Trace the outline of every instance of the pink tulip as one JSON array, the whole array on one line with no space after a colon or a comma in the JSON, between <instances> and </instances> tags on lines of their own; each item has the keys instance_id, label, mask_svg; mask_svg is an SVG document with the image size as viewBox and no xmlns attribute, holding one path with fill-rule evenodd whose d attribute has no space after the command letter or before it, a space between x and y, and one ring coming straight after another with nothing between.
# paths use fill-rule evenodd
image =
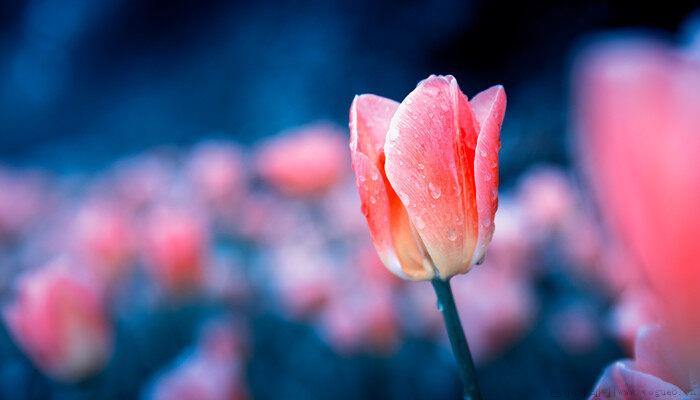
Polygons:
<instances>
[{"instance_id":1,"label":"pink tulip","mask_svg":"<svg viewBox=\"0 0 700 400\"><path fill-rule=\"evenodd\" d=\"M135 232L128 212L122 208L104 201L96 201L81 208L76 217L74 224L74 243L77 252L87 264L94 267L95 271L106 283L111 282L123 275L133 259L135 251Z\"/></svg>"},{"instance_id":2,"label":"pink tulip","mask_svg":"<svg viewBox=\"0 0 700 400\"><path fill-rule=\"evenodd\" d=\"M635 346L635 359L618 361L607 368L599 379L589 399L593 400L604 399L613 399L636 400L655 398L681 399L685 400L700 399L700 389L693 387L690 381L688 372L677 361L675 349L670 346L669 335L659 325L642 329L638 334Z\"/></svg>"},{"instance_id":3,"label":"pink tulip","mask_svg":"<svg viewBox=\"0 0 700 400\"><path fill-rule=\"evenodd\" d=\"M575 195L571 184L563 171L554 167L546 166L539 166L528 171L521 181L518 194L520 202L524 209L524 216L527 220L531 235L536 234L545 239L547 235L560 229L570 217L575 209Z\"/></svg>"},{"instance_id":4,"label":"pink tulip","mask_svg":"<svg viewBox=\"0 0 700 400\"><path fill-rule=\"evenodd\" d=\"M298 128L281 134L265 143L258 154L256 163L259 174L267 183L284 194L297 197L314 196L325 192L341 179L346 165L346 154L343 142L343 135L335 127L325 124L315 124Z\"/></svg>"},{"instance_id":5,"label":"pink tulip","mask_svg":"<svg viewBox=\"0 0 700 400\"><path fill-rule=\"evenodd\" d=\"M627 38L593 46L581 57L574 78L577 107L577 118L582 157L601 204L602 211L617 233L643 267L652 287L661 296L664 318L672 321L674 334L699 351L696 339L700 333L700 315L696 312L700 306L700 247L696 241L700 236L700 213L696 210L700 200L700 170L697 157L700 152L700 111L700 63L661 43L639 38Z\"/></svg>"},{"instance_id":6,"label":"pink tulip","mask_svg":"<svg viewBox=\"0 0 700 400\"><path fill-rule=\"evenodd\" d=\"M239 150L233 145L223 142L211 142L202 143L195 147L188 165L188 175L193 182L196 195L202 197L205 203L217 209L223 209L234 206L241 197L244 186L244 162Z\"/></svg>"},{"instance_id":7,"label":"pink tulip","mask_svg":"<svg viewBox=\"0 0 700 400\"><path fill-rule=\"evenodd\" d=\"M475 270L469 279L455 279L451 284L461 320L466 328L466 333L469 344L476 362L482 362L493 358L505 350L523 336L534 320L537 310L535 296L522 274L514 274L508 270L496 265L489 265L482 269Z\"/></svg>"},{"instance_id":8,"label":"pink tulip","mask_svg":"<svg viewBox=\"0 0 700 400\"><path fill-rule=\"evenodd\" d=\"M102 294L98 285L84 276L65 260L59 259L39 269L27 272L17 280L17 296L13 303L5 307L3 311L4 320L16 342L45 373L58 380L78 380L96 372L103 367L112 351L112 340L110 323L106 314Z\"/></svg>"},{"instance_id":9,"label":"pink tulip","mask_svg":"<svg viewBox=\"0 0 700 400\"><path fill-rule=\"evenodd\" d=\"M195 212L181 207L161 206L151 212L146 221L143 249L147 267L157 282L166 290L170 292L186 292L198 287L202 283L203 275L203 267L207 257L208 235L205 219Z\"/></svg>"},{"instance_id":10,"label":"pink tulip","mask_svg":"<svg viewBox=\"0 0 700 400\"><path fill-rule=\"evenodd\" d=\"M328 306L323 310L322 321L323 330L327 339L334 348L341 353L349 353L354 351L363 350L386 353L394 349L399 340L399 328L397 311L389 288L373 285L353 285L341 293L337 293L331 298Z\"/></svg>"},{"instance_id":11,"label":"pink tulip","mask_svg":"<svg viewBox=\"0 0 700 400\"><path fill-rule=\"evenodd\" d=\"M494 229L493 221L497 206L498 172L498 153L500 146L500 129L506 105L505 92L501 86L495 86L477 95L469 102L452 76L432 76L420 83L400 104L388 99L373 95L363 95L355 97L350 112L350 147L364 214L376 248L383 262L391 271L404 278L416 280L427 280L437 276L443 280L467 271L482 260Z\"/></svg>"}]
</instances>

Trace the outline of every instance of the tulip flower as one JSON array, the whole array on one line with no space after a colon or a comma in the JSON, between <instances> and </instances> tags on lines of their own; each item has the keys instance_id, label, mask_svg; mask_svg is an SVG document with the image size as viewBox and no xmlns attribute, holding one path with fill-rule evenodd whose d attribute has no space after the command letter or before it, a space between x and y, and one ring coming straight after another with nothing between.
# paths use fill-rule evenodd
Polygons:
<instances>
[{"instance_id":1,"label":"tulip flower","mask_svg":"<svg viewBox=\"0 0 700 400\"><path fill-rule=\"evenodd\" d=\"M626 38L592 45L580 59L574 74L577 124L581 155L605 217L626 248L642 267L652 289L659 295L662 317L672 324L674 334L700 356L697 337L700 332L700 320L697 311L700 306L700 269L698 265L700 250L696 239L700 236L700 214L697 210L700 199L700 170L697 159L700 149L700 63L660 42L642 38Z\"/></svg>"},{"instance_id":2,"label":"tulip flower","mask_svg":"<svg viewBox=\"0 0 700 400\"><path fill-rule=\"evenodd\" d=\"M82 275L64 260L60 259L36 270L25 273L17 282L17 296L14 302L2 309L4 320L16 342L45 373L59 380L73 381L85 378L102 368L112 351L112 339L109 320L106 315L102 293L98 284Z\"/></svg>"},{"instance_id":3,"label":"tulip flower","mask_svg":"<svg viewBox=\"0 0 700 400\"><path fill-rule=\"evenodd\" d=\"M205 203L216 210L224 210L228 207L232 207L239 199L244 190L244 161L238 148L231 144L224 142L209 141L198 144L193 151L187 167L189 177L192 181L194 188Z\"/></svg>"},{"instance_id":4,"label":"tulip flower","mask_svg":"<svg viewBox=\"0 0 700 400\"><path fill-rule=\"evenodd\" d=\"M256 163L258 172L265 182L284 194L293 197L311 197L324 193L336 184L343 175L346 165L345 160L346 154L343 148L343 136L335 127L325 124L312 124L283 133L265 143L260 150Z\"/></svg>"},{"instance_id":5,"label":"tulip flower","mask_svg":"<svg viewBox=\"0 0 700 400\"><path fill-rule=\"evenodd\" d=\"M204 267L207 254L208 236L206 222L198 213L178 207L162 206L152 211L146 221L143 249L147 268L160 286L172 294L188 292L198 287L202 282L204 275Z\"/></svg>"},{"instance_id":6,"label":"tulip flower","mask_svg":"<svg viewBox=\"0 0 700 400\"><path fill-rule=\"evenodd\" d=\"M481 263L494 231L494 219L498 203L498 152L500 148L500 130L506 106L505 92L501 86L495 86L480 93L469 102L452 76L429 76L400 103L374 95L356 96L350 110L350 149L364 214L375 246L384 264L393 272L403 278L414 280L432 280L445 322L453 351L457 359L466 397L480 398L473 362L456 309L448 281L452 276L469 271L473 265Z\"/></svg>"},{"instance_id":7,"label":"tulip flower","mask_svg":"<svg viewBox=\"0 0 700 400\"><path fill-rule=\"evenodd\" d=\"M482 260L494 230L493 221L497 207L498 169L498 153L500 146L500 128L506 105L505 92L501 86L495 86L479 94L469 102L452 76L432 76L422 82L400 103L374 95L360 95L355 98L350 110L351 152L364 213L377 251L387 267L401 277L416 280L429 280L435 277L445 280L456 274L464 273Z\"/></svg>"}]
</instances>

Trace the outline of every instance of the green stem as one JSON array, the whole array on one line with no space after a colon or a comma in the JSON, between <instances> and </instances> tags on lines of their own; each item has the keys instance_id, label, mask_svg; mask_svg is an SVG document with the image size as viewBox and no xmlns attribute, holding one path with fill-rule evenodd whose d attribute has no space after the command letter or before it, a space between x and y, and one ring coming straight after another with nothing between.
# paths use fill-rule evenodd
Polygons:
<instances>
[{"instance_id":1,"label":"green stem","mask_svg":"<svg viewBox=\"0 0 700 400\"><path fill-rule=\"evenodd\" d=\"M465 335L461 324L450 285L449 280L443 280L436 278L431 281L437 297L438 303L438 308L442 313L453 353L457 364L459 375L464 387L464 400L481 400L482 398L479 388L475 368Z\"/></svg>"}]
</instances>

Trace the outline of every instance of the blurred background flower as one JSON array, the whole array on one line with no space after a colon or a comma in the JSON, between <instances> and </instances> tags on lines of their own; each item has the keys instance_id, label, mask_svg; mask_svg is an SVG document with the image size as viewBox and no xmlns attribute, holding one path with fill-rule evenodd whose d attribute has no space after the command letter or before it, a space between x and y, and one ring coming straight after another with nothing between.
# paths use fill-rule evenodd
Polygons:
<instances>
[{"instance_id":1,"label":"blurred background flower","mask_svg":"<svg viewBox=\"0 0 700 400\"><path fill-rule=\"evenodd\" d=\"M366 230L350 164L348 109L355 93L378 93L400 100L430 73L455 75L466 94L501 82L508 92L508 110L501 134L499 208L493 240L483 265L452 281L465 329L472 345L485 398L586 398L607 365L598 387L617 385L622 375L686 389L692 382L658 371L661 362L639 343L672 343L667 336L650 335L642 328L672 315L693 315L698 271L695 254L697 187L699 19L694 2L654 3L606 1L540 2L469 1L355 2L327 1L259 3L162 1L16 0L0 2L0 297L3 313L0 329L0 398L5 399L246 399L457 399L461 390L430 284L408 285L383 268ZM696 318L677 319L669 335L698 326Z\"/></svg>"}]
</instances>

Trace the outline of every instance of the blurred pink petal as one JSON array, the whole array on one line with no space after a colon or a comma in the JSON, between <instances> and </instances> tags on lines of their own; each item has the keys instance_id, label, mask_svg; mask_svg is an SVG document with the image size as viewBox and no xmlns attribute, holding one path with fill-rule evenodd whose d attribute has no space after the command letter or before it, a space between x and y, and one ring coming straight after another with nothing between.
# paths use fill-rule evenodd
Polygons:
<instances>
[{"instance_id":1,"label":"blurred pink petal","mask_svg":"<svg viewBox=\"0 0 700 400\"><path fill-rule=\"evenodd\" d=\"M208 141L199 144L193 149L187 167L188 176L193 182L196 195L202 197L206 204L216 209L226 209L234 206L242 196L245 189L245 172L243 156L238 148L232 144L226 142Z\"/></svg>"},{"instance_id":2,"label":"blurred pink petal","mask_svg":"<svg viewBox=\"0 0 700 400\"><path fill-rule=\"evenodd\" d=\"M513 344L525 334L533 322L537 312L535 296L524 275L514 274L510 271L493 265L489 265L475 270L469 279L452 279L452 286L456 302L469 344L476 362L482 362L493 358Z\"/></svg>"},{"instance_id":3,"label":"blurred pink petal","mask_svg":"<svg viewBox=\"0 0 700 400\"><path fill-rule=\"evenodd\" d=\"M286 195L302 197L318 195L325 192L336 184L342 177L348 165L344 136L339 130L331 125L319 123L305 126L281 133L278 137L271 139L264 143L257 156L256 165L259 174L268 184Z\"/></svg>"},{"instance_id":4,"label":"blurred pink petal","mask_svg":"<svg viewBox=\"0 0 700 400\"><path fill-rule=\"evenodd\" d=\"M524 176L520 184L518 196L524 210L524 215L528 222L530 232L546 239L547 235L560 229L575 210L576 202L574 191L571 183L563 170L552 166L539 166L531 169Z\"/></svg>"},{"instance_id":5,"label":"blurred pink petal","mask_svg":"<svg viewBox=\"0 0 700 400\"><path fill-rule=\"evenodd\" d=\"M3 317L13 337L35 363L46 373L56 379L65 380L80 380L100 370L106 362L112 351L112 337L111 328L103 302L103 295L98 285L79 273L82 271L63 259L59 259L41 268L27 272L17 280L17 294L15 300L3 309Z\"/></svg>"},{"instance_id":6,"label":"blurred pink petal","mask_svg":"<svg viewBox=\"0 0 700 400\"><path fill-rule=\"evenodd\" d=\"M346 353L361 350L370 350L376 352L391 352L399 342L398 318L391 291L384 287L354 285L341 293L337 293L332 297L329 305L324 311L322 320L324 331L331 345L341 353Z\"/></svg>"},{"instance_id":7,"label":"blurred pink petal","mask_svg":"<svg viewBox=\"0 0 700 400\"><path fill-rule=\"evenodd\" d=\"M74 244L79 255L88 265L92 266L94 270L106 283L110 283L122 276L133 261L135 254L135 246L136 234L130 214L123 208L106 201L95 201L86 203L79 211L74 222Z\"/></svg>"},{"instance_id":8,"label":"blurred pink petal","mask_svg":"<svg viewBox=\"0 0 700 400\"><path fill-rule=\"evenodd\" d=\"M162 205L150 212L145 222L142 249L147 268L159 285L171 293L187 292L198 287L202 282L204 264L206 260L208 247L208 229L205 219L195 211L183 207Z\"/></svg>"},{"instance_id":9,"label":"blurred pink petal","mask_svg":"<svg viewBox=\"0 0 700 400\"><path fill-rule=\"evenodd\" d=\"M696 268L700 250L696 242L700 234L700 214L696 211L700 200L700 170L697 166L697 156L700 152L700 114L697 106L700 102L700 63L662 43L637 37L629 37L591 46L580 59L574 77L578 130L580 142L579 150L600 201L602 212L635 258L640 261L654 290L659 293L664 309L662 316L671 320L674 334L691 348L699 351L696 338L700 333L700 317L696 311L700 306L700 268Z\"/></svg>"}]
</instances>

